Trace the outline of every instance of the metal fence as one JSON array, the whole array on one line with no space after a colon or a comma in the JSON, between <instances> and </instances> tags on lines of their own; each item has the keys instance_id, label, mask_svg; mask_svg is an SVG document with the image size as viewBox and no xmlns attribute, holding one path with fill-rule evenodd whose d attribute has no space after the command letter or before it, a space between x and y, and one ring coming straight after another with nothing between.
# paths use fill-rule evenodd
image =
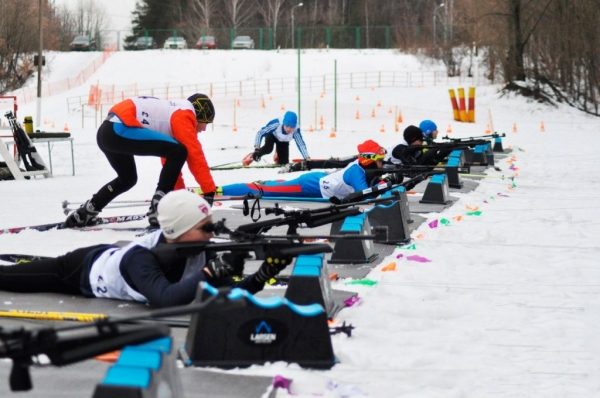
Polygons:
<instances>
[{"instance_id":1,"label":"metal fence","mask_svg":"<svg viewBox=\"0 0 600 398\"><path fill-rule=\"evenodd\" d=\"M163 99L186 98L190 92L205 92L211 97L235 97L269 95L274 94L296 92L298 83L296 77L283 77L281 78L213 82L179 85L144 86L136 84L122 85L106 85L92 86L90 90L98 90L95 96L80 96L67 98L67 106L70 111L77 111L84 105L109 105L128 97L145 95L158 97ZM369 71L338 74L337 79L338 88L348 88L352 89L394 87L402 88L417 87L427 87L454 84L485 85L490 83L485 76L461 77L448 77L445 71L408 72L404 71ZM319 76L302 76L301 81L301 88L302 92L311 91L330 91L334 86L334 74L324 74Z\"/></svg>"},{"instance_id":2,"label":"metal fence","mask_svg":"<svg viewBox=\"0 0 600 398\"><path fill-rule=\"evenodd\" d=\"M201 36L214 36L217 48L224 49L231 49L234 38L242 35L251 37L255 43L255 49L269 50L273 49L298 47L307 48L348 48L353 49L376 48L395 48L395 43L392 36L392 30L390 26L329 26L295 27L294 31L295 35L292 42L292 28L288 26L283 26L276 29L263 27L259 28L214 28L203 30L199 37L192 37L177 29L151 29L143 31L142 36L151 36L161 45L168 36L179 36L185 38L189 47L193 47Z\"/></svg>"}]
</instances>

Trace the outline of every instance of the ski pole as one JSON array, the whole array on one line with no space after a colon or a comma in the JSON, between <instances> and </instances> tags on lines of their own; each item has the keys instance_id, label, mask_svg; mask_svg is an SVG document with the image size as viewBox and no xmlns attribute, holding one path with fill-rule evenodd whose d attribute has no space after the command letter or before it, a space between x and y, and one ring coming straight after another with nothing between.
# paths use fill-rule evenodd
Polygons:
<instances>
[{"instance_id":1,"label":"ski pole","mask_svg":"<svg viewBox=\"0 0 600 398\"><path fill-rule=\"evenodd\" d=\"M22 319L26 319L46 321L66 321L84 323L89 323L107 319L109 318L109 314L99 313L64 312L52 311L18 310L12 309L8 310L0 310L0 318ZM188 327L190 322L178 319L165 319L158 322L164 323L171 327Z\"/></svg>"}]
</instances>

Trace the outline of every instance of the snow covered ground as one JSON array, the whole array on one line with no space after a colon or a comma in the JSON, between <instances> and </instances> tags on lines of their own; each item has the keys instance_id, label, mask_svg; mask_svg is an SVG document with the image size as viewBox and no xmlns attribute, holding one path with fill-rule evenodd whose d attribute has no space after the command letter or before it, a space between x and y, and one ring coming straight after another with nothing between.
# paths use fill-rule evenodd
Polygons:
<instances>
[{"instance_id":1,"label":"snow covered ground","mask_svg":"<svg viewBox=\"0 0 600 398\"><path fill-rule=\"evenodd\" d=\"M459 87L454 82L449 85L385 88L339 88L337 137L329 137L333 121L333 91L308 90L303 93L302 116L305 139L312 157L353 154L357 143L372 137L386 147L399 141L389 111L399 109L404 117L399 130L424 118L435 119L443 136L450 125L453 136L481 135L491 121L495 130L507 134L503 145L513 148L510 156L497 164L503 171L490 171L475 191L459 195L459 200L445 212L427 214L428 221L412 234L414 246L399 248L367 277L378 282L375 286L349 286L337 281L337 287L360 292L360 304L340 312L338 321L351 322L356 328L351 338L338 335L332 338L339 364L329 371L309 371L281 363L234 371L245 374L280 375L294 379L293 390L297 396L446 397L600 397L600 346L595 335L600 326L600 206L596 197L600 191L599 120L563 106L555 108L497 94L498 86L477 86L477 124L453 123L447 88ZM76 176L70 176L70 155L67 144L53 144L55 178L0 182L0 228L62 220L62 200L84 200L115 175L96 146L93 115L82 122L81 112L67 110L66 98L88 95L88 84L60 95L44 99L44 115L58 127L68 123L75 139ZM296 54L292 52L158 51L116 53L88 80L89 84L156 83L191 84L295 75ZM293 92L214 97L218 112L215 126L200 136L211 165L238 160L252 148L255 131L270 119L282 115L281 107L296 109ZM306 51L303 60L303 73L314 76L332 68L336 58L340 73L380 70L414 71L440 69L440 65L393 51ZM0 253L10 252L55 255L83 245L133 238L129 232L82 232L64 230L0 235ZM161 164L155 159L138 159L139 184L120 199L148 199L153 192ZM273 169L213 172L217 184L280 177ZM60 79L73 64L59 54L49 59L52 72ZM145 212L146 208L105 210L106 215ZM35 115L35 104L22 104L18 115ZM308 125L315 127L321 114L325 120L324 131L308 132ZM236 132L232 131L233 105L238 98ZM381 267L395 262L396 270L384 272ZM185 169L187 185L197 185ZM268 98L265 108L258 105L258 98ZM45 145L37 149L46 158ZM514 185L505 177L516 175ZM407 259L416 254L422 262ZM292 144L292 157L299 156ZM354 119L358 109L362 118Z\"/></svg>"}]
</instances>

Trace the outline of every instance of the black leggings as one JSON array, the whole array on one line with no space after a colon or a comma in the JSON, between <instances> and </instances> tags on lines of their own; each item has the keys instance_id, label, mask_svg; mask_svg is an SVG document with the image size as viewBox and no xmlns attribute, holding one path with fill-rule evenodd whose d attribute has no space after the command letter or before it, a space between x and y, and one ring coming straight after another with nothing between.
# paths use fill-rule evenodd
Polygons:
<instances>
[{"instance_id":1,"label":"black leggings","mask_svg":"<svg viewBox=\"0 0 600 398\"><path fill-rule=\"evenodd\" d=\"M9 266L0 266L0 290L25 293L44 292L75 294L82 295L81 285L82 273L85 267L84 260L85 256L91 251L99 247L99 245L77 249L62 256Z\"/></svg>"},{"instance_id":2,"label":"black leggings","mask_svg":"<svg viewBox=\"0 0 600 398\"><path fill-rule=\"evenodd\" d=\"M263 146L258 149L255 153L256 160L263 156L272 152L274 146L276 146L276 152L278 156L278 161L277 163L282 165L289 163L289 142L284 142L277 140L273 134L267 134L265 138L265 142Z\"/></svg>"},{"instance_id":3,"label":"black leggings","mask_svg":"<svg viewBox=\"0 0 600 398\"><path fill-rule=\"evenodd\" d=\"M165 158L165 163L161 171L156 189L166 193L171 191L174 187L180 172L187 158L187 150L183 144L164 141L150 140L133 140L121 137L114 132L112 122L104 121L97 132L97 142L112 167L117 173L117 177L102 187L93 197L92 201L96 210L100 210L119 195L131 189L137 182L137 173L134 155L143 156L155 156Z\"/></svg>"}]
</instances>

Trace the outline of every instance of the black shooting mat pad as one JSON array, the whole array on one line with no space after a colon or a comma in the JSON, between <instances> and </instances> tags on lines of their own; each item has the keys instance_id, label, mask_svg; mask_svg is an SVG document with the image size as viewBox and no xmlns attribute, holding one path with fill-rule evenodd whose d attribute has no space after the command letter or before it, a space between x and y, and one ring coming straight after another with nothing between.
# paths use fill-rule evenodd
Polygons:
<instances>
[{"instance_id":1,"label":"black shooting mat pad","mask_svg":"<svg viewBox=\"0 0 600 398\"><path fill-rule=\"evenodd\" d=\"M30 392L11 392L8 382L10 371L12 365L10 361L0 361L0 397L15 396L30 398L77 397L92 397L95 387L103 378L111 364L95 360L88 360L61 367L31 367L31 373L33 388ZM233 398L242 397L260 397L264 395L272 384L272 377L239 375L224 371L213 371L190 367L191 368L179 368L178 372L181 379L184 392L188 397L229 397Z\"/></svg>"}]
</instances>

